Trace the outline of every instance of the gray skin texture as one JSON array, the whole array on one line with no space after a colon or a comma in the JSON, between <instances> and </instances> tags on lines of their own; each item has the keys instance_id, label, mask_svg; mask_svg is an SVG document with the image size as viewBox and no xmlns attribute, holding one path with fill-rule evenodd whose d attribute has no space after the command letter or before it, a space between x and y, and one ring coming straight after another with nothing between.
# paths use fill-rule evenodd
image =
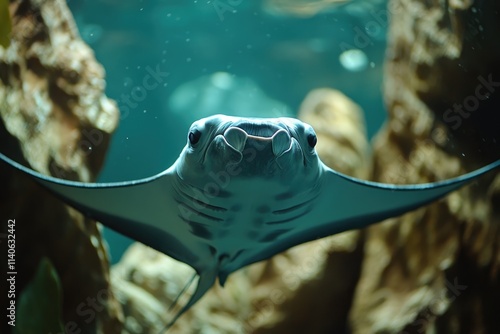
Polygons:
<instances>
[{"instance_id":1,"label":"gray skin texture","mask_svg":"<svg viewBox=\"0 0 500 334\"><path fill-rule=\"evenodd\" d=\"M315 151L316 136L311 126L293 118L244 118L216 115L194 122L188 133L187 143L176 162L167 170L146 179L115 183L84 183L67 181L43 175L21 165L0 153L1 160L29 175L70 205L107 226L191 266L199 276L197 287L191 298L171 320L168 327L205 294L218 278L222 286L229 274L249 264L263 260L298 244L345 231L364 227L390 217L396 216L430 203L500 165L500 160L457 178L426 184L404 185L383 184L361 180L344 175L329 168L322 163Z\"/></svg>"}]
</instances>

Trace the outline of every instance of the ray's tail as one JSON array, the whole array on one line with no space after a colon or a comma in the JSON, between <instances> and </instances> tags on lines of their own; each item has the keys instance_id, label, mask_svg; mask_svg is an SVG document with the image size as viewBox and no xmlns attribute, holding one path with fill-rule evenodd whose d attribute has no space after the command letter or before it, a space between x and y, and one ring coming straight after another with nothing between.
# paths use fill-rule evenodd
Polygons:
<instances>
[{"instance_id":1,"label":"ray's tail","mask_svg":"<svg viewBox=\"0 0 500 334\"><path fill-rule=\"evenodd\" d=\"M179 317L193 306L197 301L201 299L210 288L214 285L217 275L217 269L206 271L199 274L199 279L197 283L197 286L195 291L189 300L178 312L170 321L159 333L159 334L167 332L179 318ZM173 308L178 302L180 298L187 290L194 280L196 273L188 282L184 288L183 288L170 307L169 310Z\"/></svg>"}]
</instances>

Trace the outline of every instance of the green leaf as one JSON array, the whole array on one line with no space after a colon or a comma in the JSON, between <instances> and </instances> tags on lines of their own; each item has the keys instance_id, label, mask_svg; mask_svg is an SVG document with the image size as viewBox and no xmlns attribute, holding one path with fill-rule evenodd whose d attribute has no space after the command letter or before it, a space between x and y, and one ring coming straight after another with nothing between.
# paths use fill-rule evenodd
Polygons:
<instances>
[{"instance_id":1,"label":"green leaf","mask_svg":"<svg viewBox=\"0 0 500 334\"><path fill-rule=\"evenodd\" d=\"M9 0L0 0L0 46L7 48L10 44L10 38L12 27L12 25L9 10Z\"/></svg>"},{"instance_id":2,"label":"green leaf","mask_svg":"<svg viewBox=\"0 0 500 334\"><path fill-rule=\"evenodd\" d=\"M16 309L16 325L13 329L13 334L61 333L64 333L63 324L61 318L61 309L62 293L61 284L58 275L49 259L45 258L41 259L34 277L25 288L19 297Z\"/></svg>"}]
</instances>

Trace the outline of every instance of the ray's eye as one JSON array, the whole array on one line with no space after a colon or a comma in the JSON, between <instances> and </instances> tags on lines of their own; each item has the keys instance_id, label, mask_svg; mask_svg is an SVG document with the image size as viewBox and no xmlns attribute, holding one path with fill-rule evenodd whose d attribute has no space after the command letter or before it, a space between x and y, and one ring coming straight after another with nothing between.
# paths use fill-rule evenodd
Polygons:
<instances>
[{"instance_id":1,"label":"ray's eye","mask_svg":"<svg viewBox=\"0 0 500 334\"><path fill-rule=\"evenodd\" d=\"M307 140L310 147L313 148L316 146L317 142L317 136L313 133L311 133L307 135Z\"/></svg>"},{"instance_id":2,"label":"ray's eye","mask_svg":"<svg viewBox=\"0 0 500 334\"><path fill-rule=\"evenodd\" d=\"M201 137L201 133L200 131L195 129L195 130L190 131L189 135L188 136L189 141L191 145L194 145L199 142L199 141Z\"/></svg>"}]
</instances>

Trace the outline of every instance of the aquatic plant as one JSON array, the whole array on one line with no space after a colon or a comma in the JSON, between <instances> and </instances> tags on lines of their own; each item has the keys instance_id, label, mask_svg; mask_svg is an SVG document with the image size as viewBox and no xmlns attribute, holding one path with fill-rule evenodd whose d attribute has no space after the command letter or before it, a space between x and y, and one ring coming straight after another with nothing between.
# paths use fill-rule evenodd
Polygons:
<instances>
[{"instance_id":1,"label":"aquatic plant","mask_svg":"<svg viewBox=\"0 0 500 334\"><path fill-rule=\"evenodd\" d=\"M60 279L51 261L44 256L39 263L35 276L24 289L19 298L17 309L17 322L15 327L13 327L13 334L48 333L65 333L61 319L62 299L62 291Z\"/></svg>"},{"instance_id":2,"label":"aquatic plant","mask_svg":"<svg viewBox=\"0 0 500 334\"><path fill-rule=\"evenodd\" d=\"M7 0L0 0L0 44L2 47L7 48L10 44L10 36L12 28L11 20L8 7L9 5L9 1Z\"/></svg>"}]
</instances>

